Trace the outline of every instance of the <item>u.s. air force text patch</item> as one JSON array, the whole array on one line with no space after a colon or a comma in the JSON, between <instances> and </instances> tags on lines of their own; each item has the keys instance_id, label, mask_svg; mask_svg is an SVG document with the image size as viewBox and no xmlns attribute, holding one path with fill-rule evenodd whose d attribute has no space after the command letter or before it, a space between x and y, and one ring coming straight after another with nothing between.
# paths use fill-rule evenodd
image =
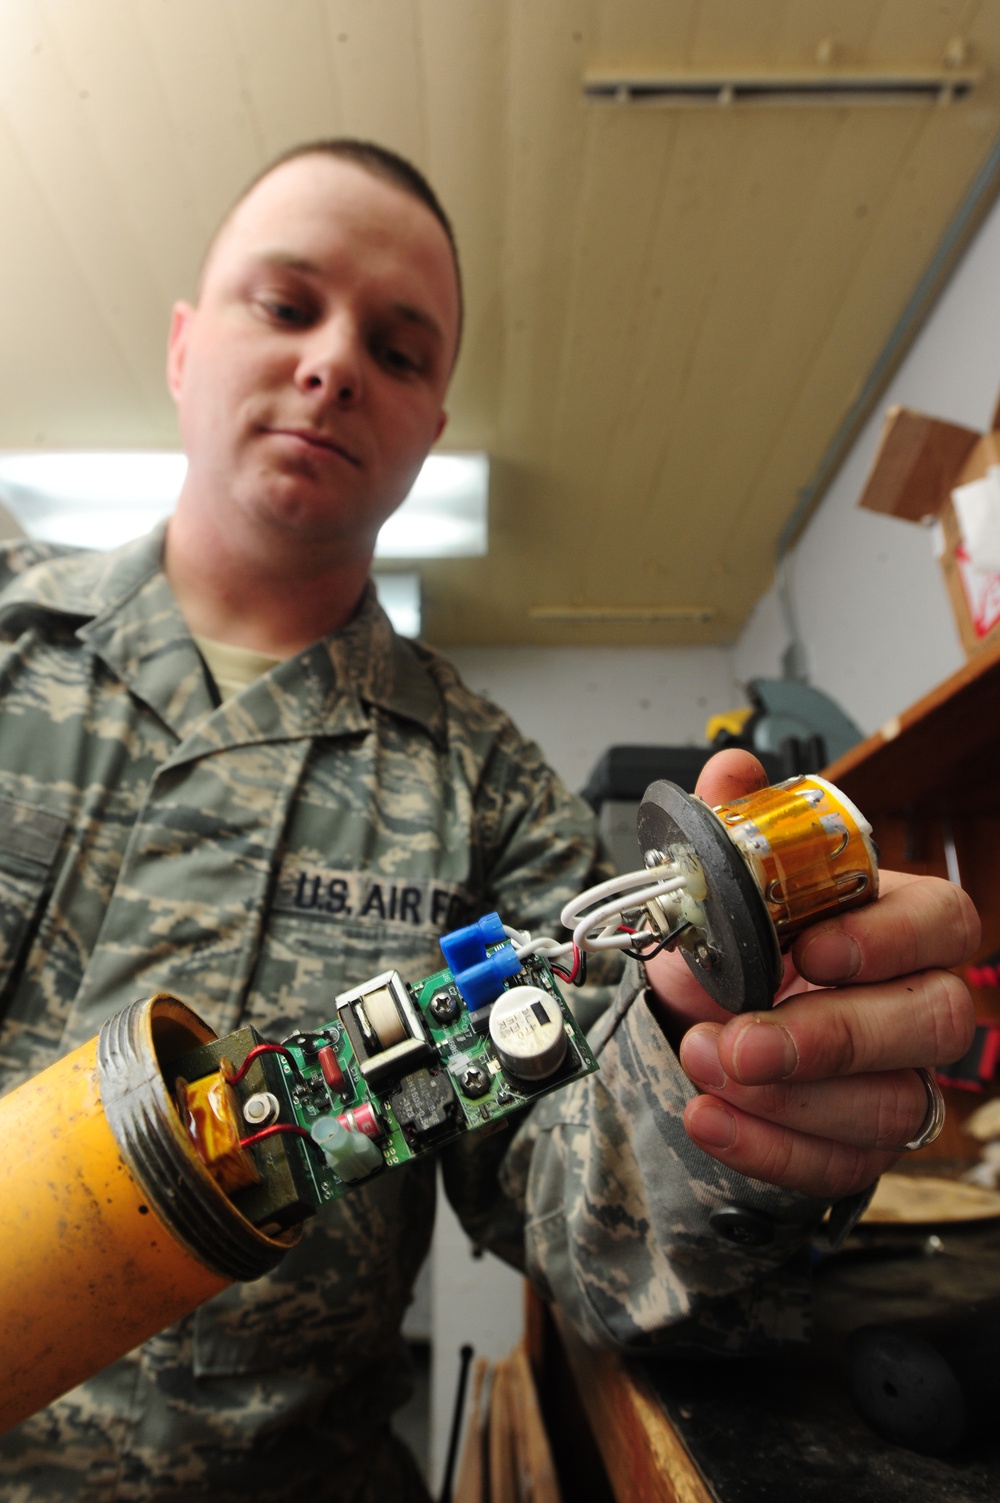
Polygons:
<instances>
[{"instance_id":1,"label":"u.s. air force text patch","mask_svg":"<svg viewBox=\"0 0 1000 1503\"><path fill-rule=\"evenodd\" d=\"M289 865L281 872L273 904L273 911L324 921L353 920L396 923L433 933L445 933L468 922L474 910L467 892L459 886L425 878L392 877L355 871L322 869Z\"/></svg>"}]
</instances>

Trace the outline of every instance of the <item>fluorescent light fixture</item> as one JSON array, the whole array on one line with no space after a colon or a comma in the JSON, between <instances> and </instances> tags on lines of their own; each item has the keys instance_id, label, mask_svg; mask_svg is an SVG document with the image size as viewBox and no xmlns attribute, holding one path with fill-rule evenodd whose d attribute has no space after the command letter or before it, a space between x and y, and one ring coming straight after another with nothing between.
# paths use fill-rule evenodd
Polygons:
<instances>
[{"instance_id":1,"label":"fluorescent light fixture","mask_svg":"<svg viewBox=\"0 0 1000 1503\"><path fill-rule=\"evenodd\" d=\"M186 458L177 452L0 453L0 499L31 538L105 550L138 537L172 512L186 472ZM481 556L487 552L488 455L482 453L429 455L404 503L379 532L376 558L427 558Z\"/></svg>"},{"instance_id":2,"label":"fluorescent light fixture","mask_svg":"<svg viewBox=\"0 0 1000 1503\"><path fill-rule=\"evenodd\" d=\"M412 638L419 637L421 630L421 584L419 572L400 573L374 573L373 581L380 604L388 616L396 632L401 636Z\"/></svg>"},{"instance_id":3,"label":"fluorescent light fixture","mask_svg":"<svg viewBox=\"0 0 1000 1503\"><path fill-rule=\"evenodd\" d=\"M186 458L177 452L32 453L0 455L0 499L30 537L49 542L101 549L110 548L141 535L173 511L186 471Z\"/></svg>"},{"instance_id":4,"label":"fluorescent light fixture","mask_svg":"<svg viewBox=\"0 0 1000 1503\"><path fill-rule=\"evenodd\" d=\"M400 559L483 556L487 551L487 524L489 460L485 453L435 454L428 456L406 500L380 530L375 557Z\"/></svg>"}]
</instances>

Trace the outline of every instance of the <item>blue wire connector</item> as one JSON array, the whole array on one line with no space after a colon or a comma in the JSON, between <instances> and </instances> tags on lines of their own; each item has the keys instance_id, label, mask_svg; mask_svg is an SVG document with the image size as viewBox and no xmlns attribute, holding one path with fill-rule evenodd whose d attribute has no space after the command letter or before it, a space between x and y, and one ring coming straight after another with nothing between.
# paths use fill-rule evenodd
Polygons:
<instances>
[{"instance_id":1,"label":"blue wire connector","mask_svg":"<svg viewBox=\"0 0 1000 1503\"><path fill-rule=\"evenodd\" d=\"M474 923L441 937L440 946L446 962L454 977L455 983L471 1013L491 1003L503 992L505 980L522 970L522 965L505 933L499 915L493 911ZM491 953L487 953L487 946L498 946Z\"/></svg>"}]
</instances>

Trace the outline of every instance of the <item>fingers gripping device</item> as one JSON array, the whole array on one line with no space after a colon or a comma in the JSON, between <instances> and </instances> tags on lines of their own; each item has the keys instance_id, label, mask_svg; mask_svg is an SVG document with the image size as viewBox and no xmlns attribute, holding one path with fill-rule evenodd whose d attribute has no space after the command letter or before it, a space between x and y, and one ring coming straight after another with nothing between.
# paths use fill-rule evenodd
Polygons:
<instances>
[{"instance_id":1,"label":"fingers gripping device","mask_svg":"<svg viewBox=\"0 0 1000 1503\"><path fill-rule=\"evenodd\" d=\"M733 1012L770 1007L782 975L781 950L816 918L877 896L877 863L869 826L848 799L821 778L806 776L712 809L668 782L649 787L637 818L643 868L592 888L567 904L561 916L570 938L536 937L505 926L495 913L443 938L444 968L414 983L391 969L334 998L329 1022L276 1043L247 1027L221 1039L180 999L163 994L133 1004L107 1021L97 1037L0 1101L0 1346L6 1355L0 1391L0 1430L10 1427L232 1283L257 1278L278 1263L307 1218L354 1187L472 1131L494 1128L546 1092L580 1079L598 1067L558 984L584 982L588 953L615 948L641 957L676 948L713 998Z\"/></svg>"}]
</instances>

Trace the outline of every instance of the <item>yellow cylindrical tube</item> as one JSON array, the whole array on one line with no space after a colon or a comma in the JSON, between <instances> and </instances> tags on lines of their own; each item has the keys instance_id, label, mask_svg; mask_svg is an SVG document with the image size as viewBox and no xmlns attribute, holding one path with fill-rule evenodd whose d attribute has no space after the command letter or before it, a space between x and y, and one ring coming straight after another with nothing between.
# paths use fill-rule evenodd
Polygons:
<instances>
[{"instance_id":1,"label":"yellow cylindrical tube","mask_svg":"<svg viewBox=\"0 0 1000 1503\"><path fill-rule=\"evenodd\" d=\"M0 1101L0 1349L5 1353L0 1386L0 1431L5 1430L122 1355L240 1277L254 1277L279 1260L288 1243L259 1234L224 1197L193 1153L159 1073L165 1050L175 1056L215 1036L177 999L161 996L126 1010L131 1026L92 1040ZM185 1203L179 1221L173 1210L175 1198Z\"/></svg>"},{"instance_id":2,"label":"yellow cylindrical tube","mask_svg":"<svg viewBox=\"0 0 1000 1503\"><path fill-rule=\"evenodd\" d=\"M871 901L878 894L878 865L869 824L846 795L818 775L801 775L713 809L745 858L765 902L782 948L822 915Z\"/></svg>"}]
</instances>

